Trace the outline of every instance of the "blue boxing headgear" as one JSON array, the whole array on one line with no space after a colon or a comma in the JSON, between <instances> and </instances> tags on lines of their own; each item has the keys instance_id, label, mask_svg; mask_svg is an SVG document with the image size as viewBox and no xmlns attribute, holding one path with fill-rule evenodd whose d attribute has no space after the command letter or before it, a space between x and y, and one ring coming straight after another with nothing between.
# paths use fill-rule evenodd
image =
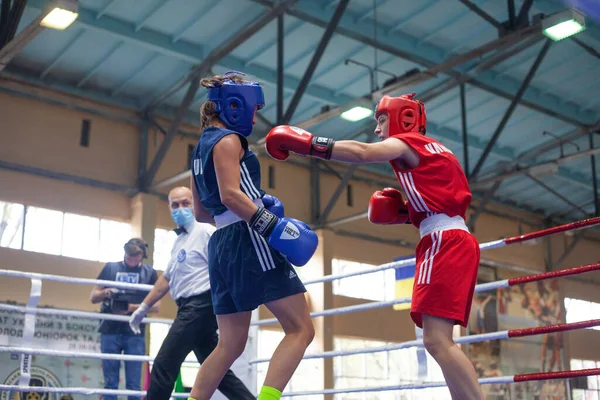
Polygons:
<instances>
[{"instance_id":1,"label":"blue boxing headgear","mask_svg":"<svg viewBox=\"0 0 600 400\"><path fill-rule=\"evenodd\" d=\"M216 111L227 128L235 131L246 137L250 135L252 131L254 114L255 108L262 109L264 106L264 97L262 89L258 82L236 82L231 79L225 79L219 86L208 88L208 99L216 104ZM223 77L234 75L246 75L243 73L235 71L231 71L224 74Z\"/></svg>"}]
</instances>

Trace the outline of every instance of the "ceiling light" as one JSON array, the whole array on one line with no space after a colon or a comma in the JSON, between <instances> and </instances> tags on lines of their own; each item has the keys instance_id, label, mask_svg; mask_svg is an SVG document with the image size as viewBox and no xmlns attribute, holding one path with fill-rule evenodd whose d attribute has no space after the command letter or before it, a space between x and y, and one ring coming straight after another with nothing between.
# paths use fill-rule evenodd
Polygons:
<instances>
[{"instance_id":1,"label":"ceiling light","mask_svg":"<svg viewBox=\"0 0 600 400\"><path fill-rule=\"evenodd\" d=\"M76 20L78 16L78 2L75 0L55 0L50 3L50 10L40 23L43 27L60 30L64 30Z\"/></svg>"},{"instance_id":2,"label":"ceiling light","mask_svg":"<svg viewBox=\"0 0 600 400\"><path fill-rule=\"evenodd\" d=\"M344 119L349 121L354 122L364 119L372 115L372 110L361 106L357 106L353 108L342 113L341 116Z\"/></svg>"},{"instance_id":3,"label":"ceiling light","mask_svg":"<svg viewBox=\"0 0 600 400\"><path fill-rule=\"evenodd\" d=\"M581 13L574 9L570 9L563 12L557 13L542 20L542 31L544 35L555 41L559 41L574 35L584 30L586 27L584 14Z\"/></svg>"}]
</instances>

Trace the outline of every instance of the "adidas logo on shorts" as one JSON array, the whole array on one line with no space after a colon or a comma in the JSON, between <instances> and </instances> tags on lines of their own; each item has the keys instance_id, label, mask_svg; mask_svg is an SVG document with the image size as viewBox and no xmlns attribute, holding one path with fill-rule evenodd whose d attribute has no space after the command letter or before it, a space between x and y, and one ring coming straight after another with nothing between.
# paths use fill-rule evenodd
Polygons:
<instances>
[{"instance_id":1,"label":"adidas logo on shorts","mask_svg":"<svg viewBox=\"0 0 600 400\"><path fill-rule=\"evenodd\" d=\"M295 278L297 276L292 269L291 271L290 269L289 275L289 279Z\"/></svg>"}]
</instances>

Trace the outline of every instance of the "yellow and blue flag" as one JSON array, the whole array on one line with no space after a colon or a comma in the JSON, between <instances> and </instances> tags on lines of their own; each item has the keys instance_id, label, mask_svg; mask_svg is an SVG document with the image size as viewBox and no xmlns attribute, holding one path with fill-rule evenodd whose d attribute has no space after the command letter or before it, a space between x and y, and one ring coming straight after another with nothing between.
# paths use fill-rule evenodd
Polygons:
<instances>
[{"instance_id":1,"label":"yellow and blue flag","mask_svg":"<svg viewBox=\"0 0 600 400\"><path fill-rule=\"evenodd\" d=\"M396 268L395 273L395 299L404 298L410 298L412 295L416 266L414 264L413 266ZM394 310L406 310L410 309L411 304L409 301L408 303L396 304L393 307ZM413 256L409 256L405 257L393 259L396 262L415 257Z\"/></svg>"},{"instance_id":2,"label":"yellow and blue flag","mask_svg":"<svg viewBox=\"0 0 600 400\"><path fill-rule=\"evenodd\" d=\"M412 297L413 287L416 269L416 265L408 267L395 268L395 299ZM417 351L418 375L419 379L425 379L428 374L427 356L425 349L420 346ZM410 302L406 303L398 304L393 305L394 310L409 310L411 306ZM415 325L415 333L416 339L421 340L423 339L422 330ZM395 262L411 258L414 256L401 257L394 260Z\"/></svg>"}]
</instances>

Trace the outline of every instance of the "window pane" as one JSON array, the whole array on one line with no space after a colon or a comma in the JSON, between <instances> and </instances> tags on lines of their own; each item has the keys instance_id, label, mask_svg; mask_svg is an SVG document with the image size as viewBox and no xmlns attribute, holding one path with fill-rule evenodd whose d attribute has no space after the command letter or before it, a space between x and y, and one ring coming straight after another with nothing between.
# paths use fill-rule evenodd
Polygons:
<instances>
[{"instance_id":1,"label":"window pane","mask_svg":"<svg viewBox=\"0 0 600 400\"><path fill-rule=\"evenodd\" d=\"M585 390L579 389L575 389L573 390L572 391L572 399L575 400L585 400Z\"/></svg>"},{"instance_id":2,"label":"window pane","mask_svg":"<svg viewBox=\"0 0 600 400\"><path fill-rule=\"evenodd\" d=\"M599 400L598 393L599 395L598 391L594 391L588 390L585 395L585 400Z\"/></svg>"},{"instance_id":3,"label":"window pane","mask_svg":"<svg viewBox=\"0 0 600 400\"><path fill-rule=\"evenodd\" d=\"M597 390L599 389L598 384L598 377L596 376L588 376L587 379L588 385L588 389L592 389ZM584 360L582 365L583 369L591 369L596 368L596 362L594 361L588 360Z\"/></svg>"},{"instance_id":4,"label":"window pane","mask_svg":"<svg viewBox=\"0 0 600 400\"><path fill-rule=\"evenodd\" d=\"M26 250L56 255L60 255L61 249L62 238L63 216L63 212L34 207L28 207L26 215L25 234L25 238L23 248Z\"/></svg>"},{"instance_id":5,"label":"window pane","mask_svg":"<svg viewBox=\"0 0 600 400\"><path fill-rule=\"evenodd\" d=\"M314 382L318 382L322 381L322 360L317 359L315 360L303 360L298 367L284 391L303 391L315 389ZM275 350L283 338L284 334L280 331L274 331L259 329L257 341L257 357L260 359L272 357ZM263 384L269 363L257 363L256 377L259 388ZM306 354L313 354L318 352L317 344L313 342L306 350ZM303 398L315 400L319 400L323 398L322 394L317 396L308 396Z\"/></svg>"},{"instance_id":6,"label":"window pane","mask_svg":"<svg viewBox=\"0 0 600 400\"><path fill-rule=\"evenodd\" d=\"M582 300L579 299L565 298L564 302L566 313L566 322L571 323L591 320L600 318L600 303L595 303ZM588 329L600 330L600 326L585 328Z\"/></svg>"},{"instance_id":7,"label":"window pane","mask_svg":"<svg viewBox=\"0 0 600 400\"><path fill-rule=\"evenodd\" d=\"M171 251L175 242L177 235L173 230L155 229L155 235L153 259L153 266L155 270L165 271L171 256Z\"/></svg>"},{"instance_id":8,"label":"window pane","mask_svg":"<svg viewBox=\"0 0 600 400\"><path fill-rule=\"evenodd\" d=\"M394 270L390 269L389 271L383 271L337 280L333 282L333 294L376 301L381 301L393 298L394 294L395 277ZM374 265L360 263L342 260L332 259L332 271L334 275L372 269Z\"/></svg>"},{"instance_id":9,"label":"window pane","mask_svg":"<svg viewBox=\"0 0 600 400\"><path fill-rule=\"evenodd\" d=\"M64 219L62 253L63 256L78 258L88 260L97 260L99 252L99 219L91 217L67 213L64 213Z\"/></svg>"},{"instance_id":10,"label":"window pane","mask_svg":"<svg viewBox=\"0 0 600 400\"><path fill-rule=\"evenodd\" d=\"M334 379L336 388L385 386L414 383L423 381L432 382L444 380L441 369L431 356L427 355L427 375L423 377L418 376L419 367L416 347L379 353L365 354L334 358ZM447 388L402 391L401 393L393 392L372 393L376 396L366 393L362 393L360 399L391 399L415 400L419 399L452 399ZM347 350L359 348L378 347L391 343L338 337L334 339L334 350ZM346 395L334 398L345 399Z\"/></svg>"},{"instance_id":11,"label":"window pane","mask_svg":"<svg viewBox=\"0 0 600 400\"><path fill-rule=\"evenodd\" d=\"M199 369L199 366L194 366L190 364L186 365L185 363L181 368L182 383L184 387L192 387L195 381L195 379Z\"/></svg>"},{"instance_id":12,"label":"window pane","mask_svg":"<svg viewBox=\"0 0 600 400\"><path fill-rule=\"evenodd\" d=\"M124 245L132 236L131 224L108 220L100 220L100 248L98 260L102 262L118 261L123 260L124 254Z\"/></svg>"},{"instance_id":13,"label":"window pane","mask_svg":"<svg viewBox=\"0 0 600 400\"><path fill-rule=\"evenodd\" d=\"M150 333L149 352L149 356L156 357L169 330L171 325L167 324L157 323L148 324L150 330L149 335Z\"/></svg>"},{"instance_id":14,"label":"window pane","mask_svg":"<svg viewBox=\"0 0 600 400\"><path fill-rule=\"evenodd\" d=\"M0 202L0 247L7 247L15 249L20 249L22 245L23 214L24 206L20 204Z\"/></svg>"}]
</instances>

